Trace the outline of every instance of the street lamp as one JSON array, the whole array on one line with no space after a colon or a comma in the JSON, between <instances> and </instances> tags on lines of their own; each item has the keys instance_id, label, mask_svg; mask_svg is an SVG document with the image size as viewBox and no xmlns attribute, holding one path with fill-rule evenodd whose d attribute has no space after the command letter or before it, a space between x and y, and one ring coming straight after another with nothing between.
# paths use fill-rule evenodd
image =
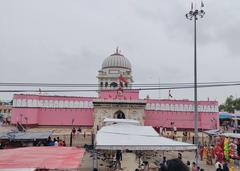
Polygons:
<instances>
[{"instance_id":1,"label":"street lamp","mask_svg":"<svg viewBox=\"0 0 240 171\"><path fill-rule=\"evenodd\" d=\"M196 3L195 5L195 9L193 9L193 3L191 3L191 10L186 14L186 18L190 20L194 19L194 134L195 132L194 139L194 144L196 144L197 145L196 156L196 164L198 165L198 144L199 140L198 131L198 112L197 95L197 53L196 30L196 22L198 19L199 18L203 18L205 14L204 10L202 9L204 6L203 2L201 2L201 9L199 10L198 11Z\"/></svg>"}]
</instances>

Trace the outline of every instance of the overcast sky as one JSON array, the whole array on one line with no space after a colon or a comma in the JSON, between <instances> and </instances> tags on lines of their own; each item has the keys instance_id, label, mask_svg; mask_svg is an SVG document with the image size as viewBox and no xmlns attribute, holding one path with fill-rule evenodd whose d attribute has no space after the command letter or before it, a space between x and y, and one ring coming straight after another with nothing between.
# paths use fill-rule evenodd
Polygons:
<instances>
[{"instance_id":1,"label":"overcast sky","mask_svg":"<svg viewBox=\"0 0 240 171\"><path fill-rule=\"evenodd\" d=\"M193 82L193 21L186 20L185 15L190 9L190 0L84 0L0 0L0 82L31 82L54 83L97 83L96 77L104 59L115 51L118 45L123 54L129 59L132 65L134 83L159 83ZM198 82L215 81L240 81L239 75L240 59L240 0L208 0L204 1L206 14L203 19L198 20ZM221 103L228 95L240 96L240 86L236 87L199 89L199 100L217 100ZM193 99L193 89L187 90L172 90L173 97L177 99ZM151 98L168 98L168 90L141 92L142 98L149 94ZM11 99L13 94L7 93L0 93L0 99ZM78 96L95 95L94 93L73 93Z\"/></svg>"}]
</instances>

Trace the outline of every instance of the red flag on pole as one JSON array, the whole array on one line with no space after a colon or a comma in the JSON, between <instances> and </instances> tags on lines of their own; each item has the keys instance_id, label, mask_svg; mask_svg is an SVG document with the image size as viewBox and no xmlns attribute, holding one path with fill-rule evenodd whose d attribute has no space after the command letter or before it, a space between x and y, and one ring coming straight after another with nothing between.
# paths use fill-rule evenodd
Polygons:
<instances>
[{"instance_id":1,"label":"red flag on pole","mask_svg":"<svg viewBox=\"0 0 240 171\"><path fill-rule=\"evenodd\" d=\"M125 77L121 74L120 73L119 80L125 83L127 83L129 82L125 79L127 78L123 78Z\"/></svg>"}]
</instances>

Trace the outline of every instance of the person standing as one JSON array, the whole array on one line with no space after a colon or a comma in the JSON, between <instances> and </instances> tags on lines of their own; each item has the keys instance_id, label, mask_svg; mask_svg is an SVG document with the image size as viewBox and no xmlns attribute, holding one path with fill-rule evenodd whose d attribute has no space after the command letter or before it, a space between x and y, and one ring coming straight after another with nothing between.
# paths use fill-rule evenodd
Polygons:
<instances>
[{"instance_id":1,"label":"person standing","mask_svg":"<svg viewBox=\"0 0 240 171\"><path fill-rule=\"evenodd\" d=\"M223 171L229 171L229 169L227 161L225 159L223 166Z\"/></svg>"},{"instance_id":2,"label":"person standing","mask_svg":"<svg viewBox=\"0 0 240 171\"><path fill-rule=\"evenodd\" d=\"M192 171L197 171L197 167L195 162L192 162Z\"/></svg>"},{"instance_id":3,"label":"person standing","mask_svg":"<svg viewBox=\"0 0 240 171\"><path fill-rule=\"evenodd\" d=\"M160 130L160 135L163 136L163 127L161 125Z\"/></svg>"},{"instance_id":4,"label":"person standing","mask_svg":"<svg viewBox=\"0 0 240 171\"><path fill-rule=\"evenodd\" d=\"M182 160L182 154L180 153L178 153L178 159L181 160Z\"/></svg>"},{"instance_id":5,"label":"person standing","mask_svg":"<svg viewBox=\"0 0 240 171\"><path fill-rule=\"evenodd\" d=\"M203 161L203 149L204 151L203 145L201 145L199 150L200 156L200 160Z\"/></svg>"},{"instance_id":6,"label":"person standing","mask_svg":"<svg viewBox=\"0 0 240 171\"><path fill-rule=\"evenodd\" d=\"M218 171L223 171L221 164L219 164L217 169L215 170Z\"/></svg>"}]
</instances>

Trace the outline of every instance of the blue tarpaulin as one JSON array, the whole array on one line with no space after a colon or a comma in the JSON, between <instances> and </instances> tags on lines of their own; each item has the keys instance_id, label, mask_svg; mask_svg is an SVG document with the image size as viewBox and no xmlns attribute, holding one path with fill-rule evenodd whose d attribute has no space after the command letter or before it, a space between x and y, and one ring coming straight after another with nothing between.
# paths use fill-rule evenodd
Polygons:
<instances>
[{"instance_id":1,"label":"blue tarpaulin","mask_svg":"<svg viewBox=\"0 0 240 171\"><path fill-rule=\"evenodd\" d=\"M226 112L219 112L219 118L222 119L227 119L240 118L240 114L234 114Z\"/></svg>"}]
</instances>

